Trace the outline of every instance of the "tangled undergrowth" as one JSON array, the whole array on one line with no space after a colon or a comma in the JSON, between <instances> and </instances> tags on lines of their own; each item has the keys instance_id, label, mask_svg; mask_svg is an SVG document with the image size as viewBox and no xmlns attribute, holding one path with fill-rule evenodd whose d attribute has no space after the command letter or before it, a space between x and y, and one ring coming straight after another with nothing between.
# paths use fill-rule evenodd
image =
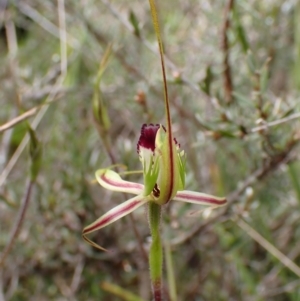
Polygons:
<instances>
[{"instance_id":1,"label":"tangled undergrowth","mask_svg":"<svg viewBox=\"0 0 300 301\"><path fill-rule=\"evenodd\" d=\"M164 123L163 92L158 52L147 1L82 1L10 1L5 10L0 10L0 217L0 300L135 300L131 293L143 300L151 300L146 252L151 244L144 209L106 228L92 238L112 252L103 253L85 244L80 235L83 227L127 198L121 194L108 192L97 185L93 177L95 169L121 162L130 170L140 169L136 148L141 123ZM174 276L178 300L297 300L300 290L299 207L300 197L299 128L300 29L298 19L300 7L297 1L226 1L177 1L159 2L159 15L166 56L167 75L174 134L187 154L186 189L227 196L228 207L192 214L197 208L190 204L170 203L163 211L165 240L168 244L165 260L174 262ZM20 210L27 199L36 153L40 154L37 176L30 190L26 211L11 247L4 258L14 228L20 220ZM109 48L111 53L100 83L99 66ZM93 115L95 97L101 105L101 123ZM164 279L164 296L173 300L168 288L169 268ZM142 182L140 173L125 176L129 181ZM27 132L33 133L28 143Z\"/></svg>"}]
</instances>

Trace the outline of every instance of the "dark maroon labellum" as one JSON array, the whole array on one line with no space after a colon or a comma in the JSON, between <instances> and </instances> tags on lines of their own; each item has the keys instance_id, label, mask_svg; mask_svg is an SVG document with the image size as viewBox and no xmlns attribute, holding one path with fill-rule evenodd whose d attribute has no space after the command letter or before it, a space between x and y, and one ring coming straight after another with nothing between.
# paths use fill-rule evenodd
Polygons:
<instances>
[{"instance_id":1,"label":"dark maroon labellum","mask_svg":"<svg viewBox=\"0 0 300 301\"><path fill-rule=\"evenodd\" d=\"M143 148L150 149L153 153L155 149L155 140L157 132L160 126L159 124L154 125L152 124L146 125L148 124L143 124L141 129L141 133L137 146L137 150L139 154L140 150L140 147L145 147Z\"/></svg>"}]
</instances>

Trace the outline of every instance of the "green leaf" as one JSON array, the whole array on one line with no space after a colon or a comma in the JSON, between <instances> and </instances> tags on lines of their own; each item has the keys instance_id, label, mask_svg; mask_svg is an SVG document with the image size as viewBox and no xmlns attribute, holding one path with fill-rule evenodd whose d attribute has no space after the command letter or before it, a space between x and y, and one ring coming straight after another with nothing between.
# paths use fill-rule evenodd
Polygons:
<instances>
[{"instance_id":1,"label":"green leaf","mask_svg":"<svg viewBox=\"0 0 300 301\"><path fill-rule=\"evenodd\" d=\"M134 29L134 34L138 37L140 37L139 23L137 18L133 11L132 10L130 11L129 20L132 25Z\"/></svg>"},{"instance_id":2,"label":"green leaf","mask_svg":"<svg viewBox=\"0 0 300 301\"><path fill-rule=\"evenodd\" d=\"M33 181L35 181L39 172L41 166L42 152L42 148L40 143L36 136L35 132L28 124L28 131L30 138L29 148L29 152L31 160L30 174L32 182Z\"/></svg>"},{"instance_id":3,"label":"green leaf","mask_svg":"<svg viewBox=\"0 0 300 301\"><path fill-rule=\"evenodd\" d=\"M144 301L143 299L139 297L127 290L117 285L107 282L103 282L101 285L102 289L113 294L113 295L117 296L123 300L128 301Z\"/></svg>"},{"instance_id":4,"label":"green leaf","mask_svg":"<svg viewBox=\"0 0 300 301\"><path fill-rule=\"evenodd\" d=\"M290 177L292 183L297 196L299 203L300 201L300 188L299 173L300 169L299 168L299 164L295 163L289 163L288 165L288 169Z\"/></svg>"},{"instance_id":5,"label":"green leaf","mask_svg":"<svg viewBox=\"0 0 300 301\"><path fill-rule=\"evenodd\" d=\"M110 121L105 104L101 91L100 85L103 74L107 66L111 52L112 45L109 45L104 54L102 59L100 63L99 69L97 74L94 86L94 93L92 101L92 105L94 117L98 127L100 134L102 134L110 128Z\"/></svg>"},{"instance_id":6,"label":"green leaf","mask_svg":"<svg viewBox=\"0 0 300 301\"><path fill-rule=\"evenodd\" d=\"M295 108L291 108L287 110L280 118L284 118L287 117L295 112Z\"/></svg>"},{"instance_id":7,"label":"green leaf","mask_svg":"<svg viewBox=\"0 0 300 301\"><path fill-rule=\"evenodd\" d=\"M240 21L240 18L239 13L236 7L237 6L234 6L233 13L233 19L235 24L235 28L238 40L241 46L244 53L248 53L247 52L249 48L249 44L246 35L245 31Z\"/></svg>"},{"instance_id":8,"label":"green leaf","mask_svg":"<svg viewBox=\"0 0 300 301\"><path fill-rule=\"evenodd\" d=\"M211 70L211 66L207 66L206 70L206 74L204 79L199 83L201 90L208 95L211 95L211 84L213 80L213 74Z\"/></svg>"},{"instance_id":9,"label":"green leaf","mask_svg":"<svg viewBox=\"0 0 300 301\"><path fill-rule=\"evenodd\" d=\"M22 122L14 126L12 134L10 141L10 151L13 152L19 145L22 141L27 132L28 128L27 127L26 122Z\"/></svg>"}]
</instances>

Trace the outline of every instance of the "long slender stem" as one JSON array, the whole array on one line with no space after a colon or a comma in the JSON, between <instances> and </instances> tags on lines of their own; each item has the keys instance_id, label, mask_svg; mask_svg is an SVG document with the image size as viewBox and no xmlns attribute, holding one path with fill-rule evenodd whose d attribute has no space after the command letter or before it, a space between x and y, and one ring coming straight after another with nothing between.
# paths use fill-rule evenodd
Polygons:
<instances>
[{"instance_id":1,"label":"long slender stem","mask_svg":"<svg viewBox=\"0 0 300 301\"><path fill-rule=\"evenodd\" d=\"M149 202L148 209L149 224L152 237L152 242L150 250L149 258L150 276L152 284L154 300L157 301L162 301L162 269L163 259L162 244L160 234L161 206L153 202Z\"/></svg>"},{"instance_id":2,"label":"long slender stem","mask_svg":"<svg viewBox=\"0 0 300 301\"><path fill-rule=\"evenodd\" d=\"M35 182L31 180L28 180L26 191L22 201L21 204L16 221L10 235L9 241L3 251L0 257L0 269L4 264L7 256L11 250L14 244L14 243L18 236L23 223L24 219L29 203L33 186Z\"/></svg>"}]
</instances>

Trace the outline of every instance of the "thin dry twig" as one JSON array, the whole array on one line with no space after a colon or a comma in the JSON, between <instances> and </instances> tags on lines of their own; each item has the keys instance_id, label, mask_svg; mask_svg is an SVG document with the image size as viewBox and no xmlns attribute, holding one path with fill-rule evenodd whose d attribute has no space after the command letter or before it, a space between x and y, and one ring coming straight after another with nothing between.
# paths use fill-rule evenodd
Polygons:
<instances>
[{"instance_id":1,"label":"thin dry twig","mask_svg":"<svg viewBox=\"0 0 300 301\"><path fill-rule=\"evenodd\" d=\"M6 156L4 155L6 146L10 140L10 138L12 131L9 131L11 128L35 115L43 106L47 105L47 101L52 103L60 99L61 97L68 89L61 87L59 87L55 89L57 93L54 99L48 97L45 103L41 105L34 107L22 114L12 119L4 124L0 126L0 133L5 132L3 136L2 143L0 146L0 150L2 157L0 155L0 164L2 168L2 162L6 162ZM17 149L13 156L0 175L0 187L2 186L6 178L10 172L15 163L19 156L22 152L28 141L26 137L26 141L22 141L23 145ZM27 93L22 96L25 99L38 98L36 99L42 98L49 94L53 93L53 86L48 85L43 88L39 88L36 90ZM48 79L51 81L52 77Z\"/></svg>"},{"instance_id":2,"label":"thin dry twig","mask_svg":"<svg viewBox=\"0 0 300 301\"><path fill-rule=\"evenodd\" d=\"M5 301L4 293L3 282L2 272L0 269L0 301Z\"/></svg>"},{"instance_id":3,"label":"thin dry twig","mask_svg":"<svg viewBox=\"0 0 300 301\"><path fill-rule=\"evenodd\" d=\"M41 121L48 109L51 103L53 102L57 95L65 77L63 76L59 76L54 85L52 90L45 101L46 103L40 110L33 121L31 125L32 129L36 129L38 125ZM26 146L29 140L29 137L27 133L19 145L17 149L12 156L9 161L0 175L0 187L4 184L8 175L9 175L16 163Z\"/></svg>"},{"instance_id":4,"label":"thin dry twig","mask_svg":"<svg viewBox=\"0 0 300 301\"><path fill-rule=\"evenodd\" d=\"M5 131L13 127L23 121L33 116L37 113L40 108L41 107L37 106L33 108L20 115L16 117L4 124L0 126L0 133Z\"/></svg>"},{"instance_id":5,"label":"thin dry twig","mask_svg":"<svg viewBox=\"0 0 300 301\"><path fill-rule=\"evenodd\" d=\"M14 267L13 271L10 276L10 282L8 287L6 287L5 296L5 300L10 300L18 288L20 277L18 268ZM10 268L12 268L11 265ZM7 269L6 272L7 274Z\"/></svg>"},{"instance_id":6,"label":"thin dry twig","mask_svg":"<svg viewBox=\"0 0 300 301\"><path fill-rule=\"evenodd\" d=\"M17 1L16 4L18 8L23 14L27 16L42 27L44 29L52 35L60 39L61 35L60 34L60 29L46 18L42 15L36 10L27 4L23 1ZM73 37L67 34L66 41L70 47L71 46L72 48L77 49L80 45L80 43Z\"/></svg>"},{"instance_id":7,"label":"thin dry twig","mask_svg":"<svg viewBox=\"0 0 300 301\"><path fill-rule=\"evenodd\" d=\"M61 74L66 74L67 72L67 67L68 63L67 58L67 38L65 14L65 7L64 0L58 0L58 8L59 30L60 47L61 59Z\"/></svg>"},{"instance_id":8,"label":"thin dry twig","mask_svg":"<svg viewBox=\"0 0 300 301\"><path fill-rule=\"evenodd\" d=\"M10 235L9 240L0 257L0 271L3 266L4 266L5 260L12 248L16 239L17 239L23 223L24 219L29 203L31 196L32 190L35 182L31 180L28 180L28 182L26 186L26 190L19 209L18 215L16 219Z\"/></svg>"},{"instance_id":9,"label":"thin dry twig","mask_svg":"<svg viewBox=\"0 0 300 301\"><path fill-rule=\"evenodd\" d=\"M257 127L255 127L251 129L251 133L254 133L262 130L269 129L267 128L272 127L281 124L294 120L300 118L300 113L294 113L284 118L273 121Z\"/></svg>"},{"instance_id":10,"label":"thin dry twig","mask_svg":"<svg viewBox=\"0 0 300 301\"><path fill-rule=\"evenodd\" d=\"M300 287L300 280L298 279L293 281L283 286L277 288L273 288L270 290L265 291L261 292L261 295L264 297L273 297L281 294L296 291L294 290Z\"/></svg>"},{"instance_id":11,"label":"thin dry twig","mask_svg":"<svg viewBox=\"0 0 300 301\"><path fill-rule=\"evenodd\" d=\"M73 297L74 296L79 287L81 279L82 272L84 267L84 258L81 254L80 257L76 265L73 276L72 281L70 286L70 290Z\"/></svg>"},{"instance_id":12,"label":"thin dry twig","mask_svg":"<svg viewBox=\"0 0 300 301\"><path fill-rule=\"evenodd\" d=\"M47 80L55 81L50 90L44 104L33 121L31 125L32 129L36 129L46 113L51 103L55 101L59 92L61 92L62 87L66 74L60 74L57 70L57 66L54 66L54 69L49 71L51 72L45 76ZM19 158L26 146L29 140L30 139L27 133L12 156L0 175L0 188L4 184L8 175L9 175Z\"/></svg>"},{"instance_id":13,"label":"thin dry twig","mask_svg":"<svg viewBox=\"0 0 300 301\"><path fill-rule=\"evenodd\" d=\"M189 232L172 240L171 243L172 246L185 243L191 239L216 221L221 222L225 221L229 219L232 213L230 211L231 205L239 199L240 195L244 192L246 188L252 185L257 181L266 177L269 173L278 168L282 165L292 161L297 157L297 153L291 152L296 145L296 141L295 144L289 146L289 149L274 157L269 163L258 169L246 178L233 192L229 194L227 198L228 204L223 210L219 209L217 213L208 219L198 225L193 229Z\"/></svg>"},{"instance_id":14,"label":"thin dry twig","mask_svg":"<svg viewBox=\"0 0 300 301\"><path fill-rule=\"evenodd\" d=\"M269 242L252 227L241 218L237 216L236 216L231 219L234 222L242 229L253 239L263 247L271 254L275 257L284 265L289 269L295 273L299 278L300 276L300 267L297 265L289 258L281 252L273 245Z\"/></svg>"},{"instance_id":15,"label":"thin dry twig","mask_svg":"<svg viewBox=\"0 0 300 301\"><path fill-rule=\"evenodd\" d=\"M274 283L275 278L278 277L279 274L284 266L280 265L275 265L271 270L264 278L261 282L261 284L259 288L259 291L263 294L274 290L274 285L273 286L271 289L266 289L266 283L274 284ZM298 245L296 245L287 255L291 260L295 260L299 256L300 252L300 246Z\"/></svg>"}]
</instances>

